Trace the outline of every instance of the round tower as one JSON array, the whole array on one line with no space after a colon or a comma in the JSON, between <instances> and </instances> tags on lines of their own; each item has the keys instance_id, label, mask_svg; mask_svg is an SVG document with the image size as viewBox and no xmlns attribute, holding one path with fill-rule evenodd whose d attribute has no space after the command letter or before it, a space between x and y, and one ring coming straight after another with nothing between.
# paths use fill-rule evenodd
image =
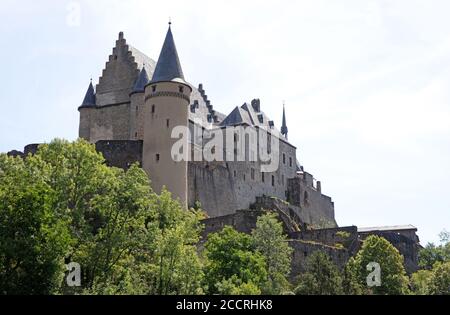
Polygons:
<instances>
[{"instance_id":1,"label":"round tower","mask_svg":"<svg viewBox=\"0 0 450 315\"><path fill-rule=\"evenodd\" d=\"M187 202L187 182L188 162L186 156L189 151L187 133L183 136L179 134L178 130L188 131L188 121L191 87L185 81L171 31L170 25L151 81L145 88L145 113L143 159L143 167L150 177L153 189L158 193L165 187L186 206ZM186 151L173 149L175 144ZM173 130L175 138L171 138Z\"/></svg>"},{"instance_id":2,"label":"round tower","mask_svg":"<svg viewBox=\"0 0 450 315\"><path fill-rule=\"evenodd\" d=\"M89 141L91 140L91 119L92 113L96 108L96 97L93 85L92 78L90 83L82 104L78 109L80 113L79 137Z\"/></svg>"},{"instance_id":3,"label":"round tower","mask_svg":"<svg viewBox=\"0 0 450 315\"><path fill-rule=\"evenodd\" d=\"M145 119L144 115L145 105L144 107L145 93L145 87L149 82L148 75L144 65L141 71L130 95L130 135L129 139L136 140L143 140L144 134L144 123Z\"/></svg>"}]
</instances>

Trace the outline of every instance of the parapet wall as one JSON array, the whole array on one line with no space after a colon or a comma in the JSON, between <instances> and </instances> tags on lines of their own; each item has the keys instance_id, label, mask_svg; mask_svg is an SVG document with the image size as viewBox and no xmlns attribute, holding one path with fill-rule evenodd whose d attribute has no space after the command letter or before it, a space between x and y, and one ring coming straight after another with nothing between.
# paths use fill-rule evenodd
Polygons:
<instances>
[{"instance_id":1,"label":"parapet wall","mask_svg":"<svg viewBox=\"0 0 450 315\"><path fill-rule=\"evenodd\" d=\"M137 162L140 165L142 165L142 161L143 143L141 140L131 141L133 140L107 140L103 141L98 141L96 144L96 150L101 153L102 153L105 159L108 166L117 167L124 169L128 169L132 164Z\"/></svg>"},{"instance_id":2,"label":"parapet wall","mask_svg":"<svg viewBox=\"0 0 450 315\"><path fill-rule=\"evenodd\" d=\"M323 228L336 227L337 225L335 218L334 204L331 198L323 194L322 195L320 182L317 182L317 186L314 186L312 176L306 172L294 178L288 179L288 184L287 199L289 203L300 208L301 210L302 219L306 222L310 222L316 228Z\"/></svg>"}]
</instances>

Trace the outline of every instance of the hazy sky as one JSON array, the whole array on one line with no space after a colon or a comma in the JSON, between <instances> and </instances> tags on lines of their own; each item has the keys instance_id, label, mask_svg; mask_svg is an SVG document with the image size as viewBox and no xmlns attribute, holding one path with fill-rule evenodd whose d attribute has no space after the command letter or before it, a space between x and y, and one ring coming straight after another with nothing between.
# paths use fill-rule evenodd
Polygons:
<instances>
[{"instance_id":1,"label":"hazy sky","mask_svg":"<svg viewBox=\"0 0 450 315\"><path fill-rule=\"evenodd\" d=\"M97 82L120 31L124 31L127 41L154 59L158 56L167 28L168 18L172 18L174 35L186 79L193 84L203 83L208 95L216 109L225 113L253 98L260 98L262 108L280 127L282 100L286 101L289 138L297 147L300 162L323 183L323 192L334 198L337 221L341 225L367 226L412 224L418 227L422 242L437 241L440 230L450 230L450 88L450 2L446 0L346 1L324 0L292 1L124 1L112 0L74 1L48 0L32 1L2 0L0 8L0 70L0 107L0 152L23 148L28 143L49 141L55 137L76 139L78 132L78 110L91 77Z\"/></svg>"}]
</instances>

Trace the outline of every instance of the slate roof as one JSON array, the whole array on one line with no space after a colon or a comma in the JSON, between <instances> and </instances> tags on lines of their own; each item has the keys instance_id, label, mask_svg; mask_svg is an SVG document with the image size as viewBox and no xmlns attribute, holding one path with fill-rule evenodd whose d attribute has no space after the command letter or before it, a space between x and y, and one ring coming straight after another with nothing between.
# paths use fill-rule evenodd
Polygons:
<instances>
[{"instance_id":1,"label":"slate roof","mask_svg":"<svg viewBox=\"0 0 450 315\"><path fill-rule=\"evenodd\" d=\"M184 81L184 77L180 62L174 41L170 25L169 26L165 40L152 78L152 82L171 81L178 78Z\"/></svg>"},{"instance_id":2,"label":"slate roof","mask_svg":"<svg viewBox=\"0 0 450 315\"><path fill-rule=\"evenodd\" d=\"M138 65L139 70L141 70L145 67L147 74L150 78L152 77L155 69L156 63L153 59L149 57L136 48L128 44L128 48L135 60L135 61Z\"/></svg>"},{"instance_id":3,"label":"slate roof","mask_svg":"<svg viewBox=\"0 0 450 315\"><path fill-rule=\"evenodd\" d=\"M240 107L235 107L235 109L219 124L222 126L234 126L242 124L246 124L251 126L253 125L252 120L248 112L242 108Z\"/></svg>"},{"instance_id":4,"label":"slate roof","mask_svg":"<svg viewBox=\"0 0 450 315\"><path fill-rule=\"evenodd\" d=\"M89 85L88 89L86 93L83 101L81 107L89 107L96 106L96 100L94 88L92 82L92 80Z\"/></svg>"},{"instance_id":5,"label":"slate roof","mask_svg":"<svg viewBox=\"0 0 450 315\"><path fill-rule=\"evenodd\" d=\"M143 67L135 84L133 88L132 93L140 92L144 92L145 88L145 87L149 82L149 78L146 70L145 67Z\"/></svg>"},{"instance_id":6,"label":"slate roof","mask_svg":"<svg viewBox=\"0 0 450 315\"><path fill-rule=\"evenodd\" d=\"M282 124L281 131L282 135L284 135L287 139L288 130L286 122L285 108L283 104L283 109Z\"/></svg>"}]
</instances>

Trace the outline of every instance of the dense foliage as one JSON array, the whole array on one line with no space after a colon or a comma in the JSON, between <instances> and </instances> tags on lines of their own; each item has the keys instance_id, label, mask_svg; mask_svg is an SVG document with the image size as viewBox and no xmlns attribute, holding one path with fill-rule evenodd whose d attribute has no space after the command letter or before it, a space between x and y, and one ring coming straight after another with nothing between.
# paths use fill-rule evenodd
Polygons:
<instances>
[{"instance_id":1,"label":"dense foliage","mask_svg":"<svg viewBox=\"0 0 450 315\"><path fill-rule=\"evenodd\" d=\"M294 292L299 295L338 295L343 293L342 286L342 278L338 269L326 253L319 251L315 251L312 255L307 258L306 272L299 277L299 282L297 287Z\"/></svg>"},{"instance_id":2,"label":"dense foliage","mask_svg":"<svg viewBox=\"0 0 450 315\"><path fill-rule=\"evenodd\" d=\"M200 212L184 211L179 202L173 200L166 190L159 196L151 191L147 174L134 164L127 172L120 169L107 167L101 155L96 152L93 146L81 140L73 143L57 140L49 144L40 146L38 153L25 159L0 156L0 289L3 294L99 293L106 294L184 294L202 293L202 269L196 250L200 229ZM80 288L67 287L64 280L65 262L79 262L82 272L82 284Z\"/></svg>"},{"instance_id":3,"label":"dense foliage","mask_svg":"<svg viewBox=\"0 0 450 315\"><path fill-rule=\"evenodd\" d=\"M450 233L441 233L441 245L428 244L420 253L420 270L408 278L403 267L403 257L391 244L381 237L371 236L364 241L360 251L340 270L329 256L320 250L307 257L305 272L292 282L290 277L293 251L277 216L270 212L258 218L256 226L251 235L240 233L228 226L205 239L201 238L203 214L198 206L194 209L187 210L164 189L160 195L153 192L147 174L137 165L132 165L127 171L107 166L101 154L97 153L93 145L81 140L71 143L60 139L40 146L38 152L23 159L0 154L0 294L234 294L317 294L450 294ZM368 288L366 281L369 262L378 262L381 268L381 286ZM68 286L66 265L73 261L81 266L81 287Z\"/></svg>"},{"instance_id":4,"label":"dense foliage","mask_svg":"<svg viewBox=\"0 0 450 315\"><path fill-rule=\"evenodd\" d=\"M440 235L440 245L436 245L432 243L427 244L426 247L421 250L419 256L419 265L422 269L411 275L411 287L414 293L418 295L426 295L430 294L435 295L450 295L450 232L443 231Z\"/></svg>"}]
</instances>

